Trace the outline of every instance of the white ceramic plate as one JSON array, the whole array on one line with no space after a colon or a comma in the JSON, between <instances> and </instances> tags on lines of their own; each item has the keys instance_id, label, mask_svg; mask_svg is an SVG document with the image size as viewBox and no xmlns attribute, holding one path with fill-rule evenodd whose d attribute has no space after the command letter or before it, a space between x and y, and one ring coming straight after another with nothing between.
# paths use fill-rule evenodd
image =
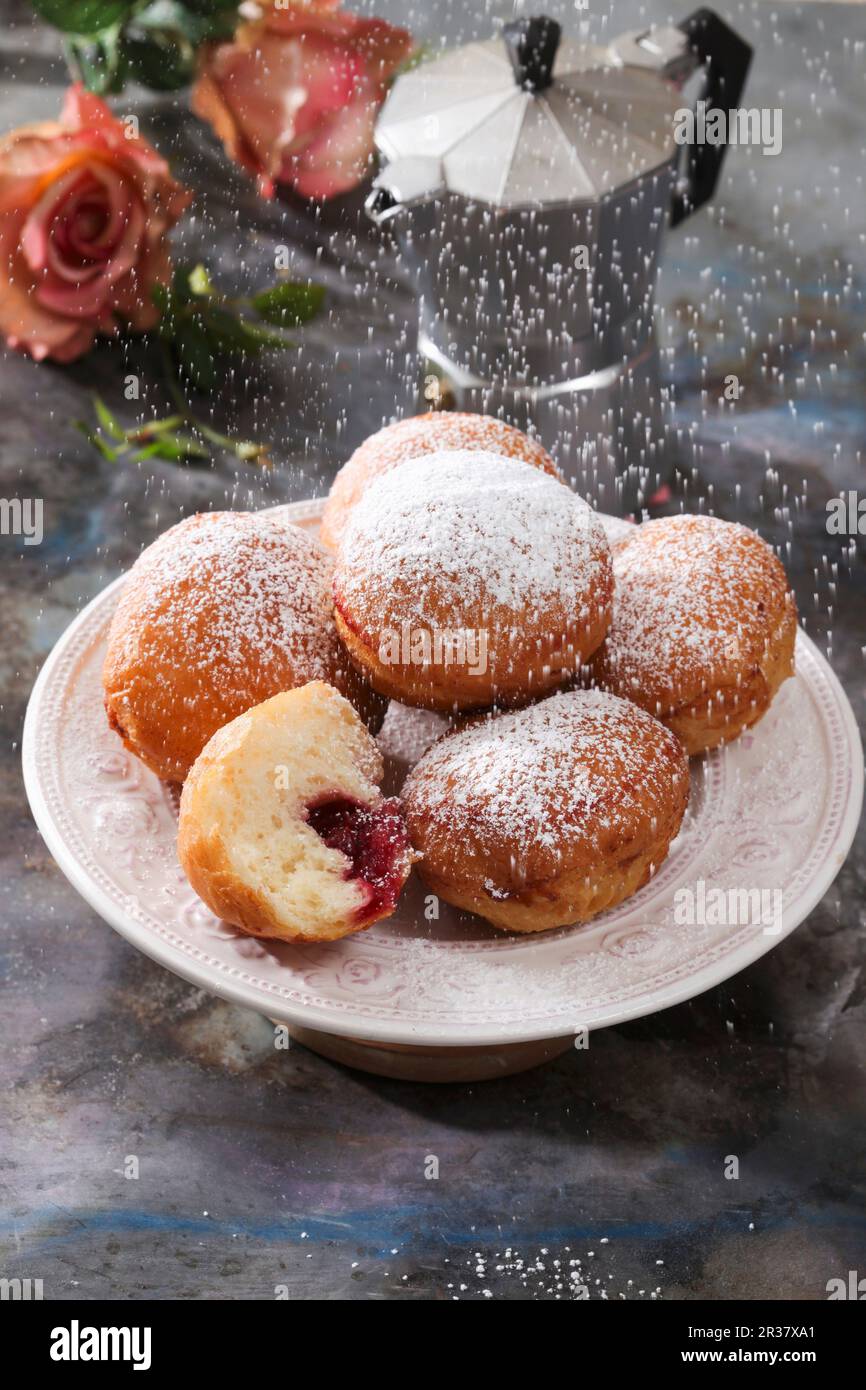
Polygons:
<instances>
[{"instance_id":1,"label":"white ceramic plate","mask_svg":"<svg viewBox=\"0 0 866 1390\"><path fill-rule=\"evenodd\" d=\"M534 936L510 936L443 905L439 921L426 920L424 887L414 875L394 917L344 941L318 946L277 945L244 937L214 918L190 889L175 857L176 806L171 792L129 754L107 726L101 701L100 671L107 630L122 579L105 590L75 619L52 651L33 690L25 724L23 754L25 780L35 819L56 861L89 904L136 947L196 985L295 1027L386 1044L458 1049L566 1037L578 1028L610 1025L684 1001L731 976L764 954L805 918L840 870L858 823L863 787L862 751L855 721L843 689L810 639L799 634L796 677L786 683L766 719L734 744L693 763L691 805L682 832L655 880L618 909L585 925ZM769 935L761 925L679 925L675 919L675 891L700 881L710 888L779 889L782 909L779 933ZM391 791L438 729L437 717L392 706L380 738L388 758ZM295 522L315 527L321 504L305 503L291 507Z\"/></svg>"}]
</instances>

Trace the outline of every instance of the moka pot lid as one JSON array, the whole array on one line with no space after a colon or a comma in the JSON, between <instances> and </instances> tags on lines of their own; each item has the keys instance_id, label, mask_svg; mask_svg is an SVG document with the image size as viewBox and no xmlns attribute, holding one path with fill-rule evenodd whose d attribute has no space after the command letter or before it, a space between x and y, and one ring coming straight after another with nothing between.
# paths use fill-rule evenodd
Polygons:
<instances>
[{"instance_id":1,"label":"moka pot lid","mask_svg":"<svg viewBox=\"0 0 866 1390\"><path fill-rule=\"evenodd\" d=\"M623 62L614 45L608 49L562 38L559 24L541 17L506 25L500 37L455 49L399 77L378 120L375 142L391 162L401 161L414 179L502 209L597 201L675 158L674 117L683 100L679 90L660 70Z\"/></svg>"}]
</instances>

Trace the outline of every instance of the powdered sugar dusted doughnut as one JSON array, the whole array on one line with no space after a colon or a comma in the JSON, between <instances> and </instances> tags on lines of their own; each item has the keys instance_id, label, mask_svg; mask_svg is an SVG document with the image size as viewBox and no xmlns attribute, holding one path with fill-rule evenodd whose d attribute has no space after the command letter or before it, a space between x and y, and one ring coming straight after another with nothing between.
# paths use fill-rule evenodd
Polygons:
<instances>
[{"instance_id":1,"label":"powdered sugar dusted doughnut","mask_svg":"<svg viewBox=\"0 0 866 1390\"><path fill-rule=\"evenodd\" d=\"M553 477L497 454L460 450L411 459L372 484L356 508L342 541L334 577L336 627L353 661L377 690L411 705L447 710L525 703L571 681L580 664L601 642L609 624L612 594L612 563L603 528L588 505Z\"/></svg>"},{"instance_id":2,"label":"powdered sugar dusted doughnut","mask_svg":"<svg viewBox=\"0 0 866 1390\"><path fill-rule=\"evenodd\" d=\"M782 682L793 674L797 618L796 604L782 565L769 546L747 527L707 516L680 515L644 523L614 549L616 587L613 622L608 638L591 663L591 675L598 686L634 700L676 732L691 755L732 739L764 716Z\"/></svg>"},{"instance_id":3,"label":"powdered sugar dusted doughnut","mask_svg":"<svg viewBox=\"0 0 866 1390\"><path fill-rule=\"evenodd\" d=\"M370 437L358 448L336 476L325 506L320 533L324 543L334 548L338 546L352 510L374 479L407 460L421 455L456 449L490 451L500 456L521 460L554 476L559 476L554 462L542 446L520 430L493 417L470 413L437 411L406 419L387 426Z\"/></svg>"},{"instance_id":4,"label":"powdered sugar dusted doughnut","mask_svg":"<svg viewBox=\"0 0 866 1390\"><path fill-rule=\"evenodd\" d=\"M628 520L603 513L599 513L599 519L603 527L612 551L622 542L630 538L634 531L635 523Z\"/></svg>"},{"instance_id":5,"label":"powdered sugar dusted doughnut","mask_svg":"<svg viewBox=\"0 0 866 1390\"><path fill-rule=\"evenodd\" d=\"M450 903L482 915L498 928L531 933L583 921L623 901L645 883L667 854L685 812L689 791L688 764L680 743L660 723L631 703L598 691L573 691L555 695L526 709L476 720L462 729L445 735L424 755L408 777L403 795L410 840L421 854L420 873L432 890Z\"/></svg>"},{"instance_id":6,"label":"powdered sugar dusted doughnut","mask_svg":"<svg viewBox=\"0 0 866 1390\"><path fill-rule=\"evenodd\" d=\"M331 593L332 559L307 533L290 524L278 509L258 514L219 512L191 516L166 532L142 553L128 576L110 630L103 676L106 709L109 721L132 751L163 779L181 782L212 734L229 720L273 694L317 678L331 681L349 695L375 725L385 711L381 701L360 680L347 661L334 630Z\"/></svg>"},{"instance_id":7,"label":"powdered sugar dusted doughnut","mask_svg":"<svg viewBox=\"0 0 866 1390\"><path fill-rule=\"evenodd\" d=\"M376 745L351 705L332 686L316 681L265 701L217 731L196 761L182 790L177 852L193 888L214 913L251 935L287 940L320 941L336 939L360 930L392 912L413 861L399 802L381 797L382 759Z\"/></svg>"}]
</instances>

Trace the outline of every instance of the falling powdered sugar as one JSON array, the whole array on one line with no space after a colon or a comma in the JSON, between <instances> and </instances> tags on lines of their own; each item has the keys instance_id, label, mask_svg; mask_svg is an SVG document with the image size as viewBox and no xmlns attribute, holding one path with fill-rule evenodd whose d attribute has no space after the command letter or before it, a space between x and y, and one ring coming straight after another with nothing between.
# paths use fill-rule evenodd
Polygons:
<instances>
[{"instance_id":1,"label":"falling powdered sugar","mask_svg":"<svg viewBox=\"0 0 866 1390\"><path fill-rule=\"evenodd\" d=\"M588 505L557 480L527 464L484 451L453 450L412 459L374 481L353 513L343 540L336 585L341 602L379 609L388 618L435 626L444 610L454 614L488 614L494 608L531 620L551 609L575 618L588 608L609 564L609 550L601 523Z\"/></svg>"},{"instance_id":2,"label":"falling powdered sugar","mask_svg":"<svg viewBox=\"0 0 866 1390\"><path fill-rule=\"evenodd\" d=\"M357 449L348 466L363 463L377 474L423 454L457 451L488 451L502 457L520 459L553 474L555 465L540 443L520 430L495 417L465 412L439 411L405 419L387 426L373 434Z\"/></svg>"},{"instance_id":3,"label":"falling powdered sugar","mask_svg":"<svg viewBox=\"0 0 866 1390\"><path fill-rule=\"evenodd\" d=\"M772 620L777 621L787 586L783 568L767 544L746 527L708 516L682 515L644 523L614 551L614 571L616 584L613 623L602 655L621 679L641 681L641 688L671 674L699 689L752 649L759 657Z\"/></svg>"},{"instance_id":4,"label":"falling powdered sugar","mask_svg":"<svg viewBox=\"0 0 866 1390\"><path fill-rule=\"evenodd\" d=\"M335 644L330 621L330 559L312 538L280 517L279 512L263 514L220 512L194 515L168 531L144 553L133 570L121 603L135 603L136 622L127 629L127 640L141 644L145 633L151 643L158 643L161 630L171 634L170 648L186 669L202 671L218 690L246 680L248 663L254 661L261 670L283 666L287 656L302 663L306 679L327 678Z\"/></svg>"},{"instance_id":5,"label":"falling powdered sugar","mask_svg":"<svg viewBox=\"0 0 866 1390\"><path fill-rule=\"evenodd\" d=\"M518 429L493 416L447 410L432 412L394 422L367 438L337 474L324 509L321 534L326 544L338 549L352 510L373 480L406 461L422 455L455 450L484 450L503 456L518 459L558 477L555 464L541 444Z\"/></svg>"},{"instance_id":6,"label":"falling powdered sugar","mask_svg":"<svg viewBox=\"0 0 866 1390\"><path fill-rule=\"evenodd\" d=\"M575 691L555 695L526 709L485 719L444 737L425 754L408 779L406 789L410 802L415 788L432 823L460 844L471 840L509 850L517 867L530 857L537 872L543 863L553 871L561 867L562 846L596 850L610 838L626 834L656 805L662 812L670 803L672 783L688 776L683 752L674 736L630 702L599 691Z\"/></svg>"}]
</instances>

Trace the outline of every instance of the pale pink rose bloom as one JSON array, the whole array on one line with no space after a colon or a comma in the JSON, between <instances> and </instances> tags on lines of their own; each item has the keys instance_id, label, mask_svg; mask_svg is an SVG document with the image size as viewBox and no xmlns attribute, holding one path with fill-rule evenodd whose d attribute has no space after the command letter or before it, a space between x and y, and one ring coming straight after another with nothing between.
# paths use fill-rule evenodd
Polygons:
<instances>
[{"instance_id":1,"label":"pale pink rose bloom","mask_svg":"<svg viewBox=\"0 0 866 1390\"><path fill-rule=\"evenodd\" d=\"M212 45L203 50L192 96L193 111L211 124L231 158L258 177L261 191L269 197L276 182L291 185L302 196L321 200L353 189L364 177L370 164L375 120L393 73L413 51L410 33L377 19L367 19L339 10L339 0L293 0L284 9L272 1L255 5L257 16L238 28L231 42Z\"/></svg>"},{"instance_id":2,"label":"pale pink rose bloom","mask_svg":"<svg viewBox=\"0 0 866 1390\"><path fill-rule=\"evenodd\" d=\"M127 129L101 100L76 84L68 91L60 119L20 128L0 139L0 332L10 346L36 358L70 362L89 349L97 333L111 334L124 324L140 330L152 326L159 316L150 296L154 284L167 282L171 272L166 235L187 206L191 195L171 178L167 163L140 136L127 137Z\"/></svg>"}]
</instances>

